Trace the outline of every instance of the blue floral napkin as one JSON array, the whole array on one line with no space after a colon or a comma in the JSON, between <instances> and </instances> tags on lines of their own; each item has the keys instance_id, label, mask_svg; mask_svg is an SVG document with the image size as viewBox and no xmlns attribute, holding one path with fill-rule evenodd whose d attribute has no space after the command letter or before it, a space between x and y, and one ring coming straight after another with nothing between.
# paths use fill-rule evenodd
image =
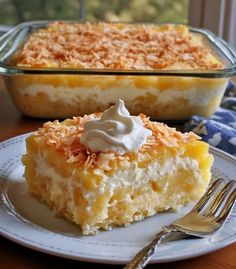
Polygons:
<instances>
[{"instance_id":1,"label":"blue floral napkin","mask_svg":"<svg viewBox=\"0 0 236 269\"><path fill-rule=\"evenodd\" d=\"M220 107L211 118L207 118L200 116L193 116L184 126L184 131L192 131L202 137L202 139L211 145L229 153L236 156L236 85L230 82L227 87L225 94Z\"/></svg>"}]
</instances>

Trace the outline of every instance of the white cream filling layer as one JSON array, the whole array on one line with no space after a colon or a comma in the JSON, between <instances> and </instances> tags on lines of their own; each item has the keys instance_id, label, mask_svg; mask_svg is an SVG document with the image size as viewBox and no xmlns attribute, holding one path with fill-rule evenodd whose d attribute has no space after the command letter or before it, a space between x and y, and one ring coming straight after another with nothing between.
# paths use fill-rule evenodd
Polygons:
<instances>
[{"instance_id":1,"label":"white cream filling layer","mask_svg":"<svg viewBox=\"0 0 236 269\"><path fill-rule=\"evenodd\" d=\"M164 164L162 165L155 161L151 162L146 168L139 168L137 163L132 163L132 166L130 168L122 170L118 170L114 173L112 177L107 176L98 169L95 170L95 174L103 176L103 183L99 189L100 195L108 191L112 195L117 188L123 188L129 186L133 186L134 188L138 186L142 186L144 188L149 188L149 182L151 179L156 180L164 175L171 175L175 174L177 170L182 168L186 170L190 170L194 171L194 176L193 174L192 180L196 180L202 181L201 173L199 169L197 161L189 158L182 158L178 157L176 158L171 158L164 162ZM73 181L73 176L66 178L64 178L57 173L54 169L47 164L41 155L35 156L36 168L36 173L42 176L46 176L51 178L51 187L50 192L52 196L56 196L63 193L59 186L62 184L66 184L66 188L69 194L70 205L73 209L76 207L74 203L73 192L73 184L78 187L79 187L85 199L87 200L88 204L87 210L90 212L91 207L94 203L97 196L94 192L90 192L84 189L82 183ZM125 197L125 200L130 200L130 197Z\"/></svg>"},{"instance_id":2,"label":"white cream filling layer","mask_svg":"<svg viewBox=\"0 0 236 269\"><path fill-rule=\"evenodd\" d=\"M162 90L155 88L140 89L131 84L126 85L125 83L119 87L112 87L107 90L101 90L98 86L93 88L76 87L70 88L61 86L57 87L49 85L41 84L37 84L31 85L19 91L23 94L27 94L33 96L37 95L39 93L43 93L47 95L52 102L62 102L67 105L75 106L84 100L93 99L97 102L103 104L107 104L112 102L121 98L125 101L129 100L133 100L138 97L143 96L151 95L158 98L157 100L158 104L167 104L171 102L175 102L175 100L180 98L188 101L190 105L199 106L207 106L213 97L219 95L219 98L221 98L224 92L227 82L227 80L223 85L221 84L217 87L203 89L198 87L189 88L185 90L174 87L166 90Z\"/></svg>"}]
</instances>

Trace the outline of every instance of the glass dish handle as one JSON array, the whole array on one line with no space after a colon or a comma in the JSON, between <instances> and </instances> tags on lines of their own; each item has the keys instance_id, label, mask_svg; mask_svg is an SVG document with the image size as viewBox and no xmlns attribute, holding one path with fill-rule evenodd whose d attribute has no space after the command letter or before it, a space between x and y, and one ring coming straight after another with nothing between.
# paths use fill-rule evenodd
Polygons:
<instances>
[{"instance_id":1,"label":"glass dish handle","mask_svg":"<svg viewBox=\"0 0 236 269\"><path fill-rule=\"evenodd\" d=\"M223 39L218 37L217 40L217 42L223 46L225 50L229 51L228 52L234 60L234 63L236 63L236 51L234 47L229 43L228 43L224 40Z\"/></svg>"},{"instance_id":2,"label":"glass dish handle","mask_svg":"<svg viewBox=\"0 0 236 269\"><path fill-rule=\"evenodd\" d=\"M8 42L9 38L14 30L14 28L6 32L2 35L1 34L0 41L0 54L3 49L4 49Z\"/></svg>"},{"instance_id":3,"label":"glass dish handle","mask_svg":"<svg viewBox=\"0 0 236 269\"><path fill-rule=\"evenodd\" d=\"M19 73L18 71L13 68L9 67L6 68L6 66L4 62L9 58L18 47L27 35L28 29L24 28L23 29L19 28L14 28L2 35L0 38L0 74L8 74L8 75L12 74Z\"/></svg>"}]
</instances>

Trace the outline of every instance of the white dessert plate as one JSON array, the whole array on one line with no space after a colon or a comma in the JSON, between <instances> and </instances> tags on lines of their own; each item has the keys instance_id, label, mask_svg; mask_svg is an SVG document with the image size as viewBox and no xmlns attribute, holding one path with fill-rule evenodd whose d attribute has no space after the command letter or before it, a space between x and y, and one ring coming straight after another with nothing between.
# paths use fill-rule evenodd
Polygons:
<instances>
[{"instance_id":1,"label":"white dessert plate","mask_svg":"<svg viewBox=\"0 0 236 269\"><path fill-rule=\"evenodd\" d=\"M191 206L186 207L177 213L168 212L159 214L143 221L132 224L127 227L116 228L111 231L102 231L94 236L82 236L79 228L66 220L55 217L50 209L30 195L27 191L23 175L23 167L21 163L21 157L25 150L25 139L27 135L21 135L0 143L0 234L5 237L20 244L39 251L67 258L85 261L104 263L123 264L130 260L133 255L152 239L155 233L159 232L162 227L169 224L189 211ZM202 255L224 247L236 241L236 205L232 213L223 228L216 234L206 239L190 239L165 243L161 244L158 248L151 262L158 263L181 260ZM214 148L210 148L215 160L213 170L213 177L223 177L227 179L231 179L235 178L236 158Z\"/></svg>"}]
</instances>

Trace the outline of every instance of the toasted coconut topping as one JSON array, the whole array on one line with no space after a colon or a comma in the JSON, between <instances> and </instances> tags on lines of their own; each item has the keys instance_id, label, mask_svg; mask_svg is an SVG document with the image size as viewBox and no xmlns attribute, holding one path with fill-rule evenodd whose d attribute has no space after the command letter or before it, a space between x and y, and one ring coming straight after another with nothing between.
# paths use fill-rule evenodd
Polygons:
<instances>
[{"instance_id":1,"label":"toasted coconut topping","mask_svg":"<svg viewBox=\"0 0 236 269\"><path fill-rule=\"evenodd\" d=\"M182 133L162 123L150 121L144 114L140 114L139 117L143 122L145 127L151 130L152 134L141 148L138 153L132 152L121 155L111 152L105 153L101 152L95 153L88 150L85 146L80 143L80 138L84 130L84 124L88 121L95 118L100 118L101 112L80 117L75 117L72 119L68 119L60 123L58 120L51 122L46 122L38 131L35 135L43 138L45 142L49 147L53 147L64 155L69 163L73 163L86 168L92 167L96 168L97 167L106 170L110 170L118 165L121 166L126 167L130 166L129 159L138 158L138 155L144 155L142 158L149 155L150 151L158 151L160 146L173 147L178 147L183 143L191 142L201 138L193 133Z\"/></svg>"},{"instance_id":2,"label":"toasted coconut topping","mask_svg":"<svg viewBox=\"0 0 236 269\"><path fill-rule=\"evenodd\" d=\"M162 26L146 25L139 25L119 23L72 23L68 24L61 22L55 22L50 24L46 29L42 29L33 33L22 47L13 58L12 64L19 66L32 67L72 68L109 69L139 69L144 70L167 69L216 69L223 68L223 64L216 57L213 52L203 41L201 37L190 32L186 26L180 25L171 25L167 24Z\"/></svg>"}]
</instances>

